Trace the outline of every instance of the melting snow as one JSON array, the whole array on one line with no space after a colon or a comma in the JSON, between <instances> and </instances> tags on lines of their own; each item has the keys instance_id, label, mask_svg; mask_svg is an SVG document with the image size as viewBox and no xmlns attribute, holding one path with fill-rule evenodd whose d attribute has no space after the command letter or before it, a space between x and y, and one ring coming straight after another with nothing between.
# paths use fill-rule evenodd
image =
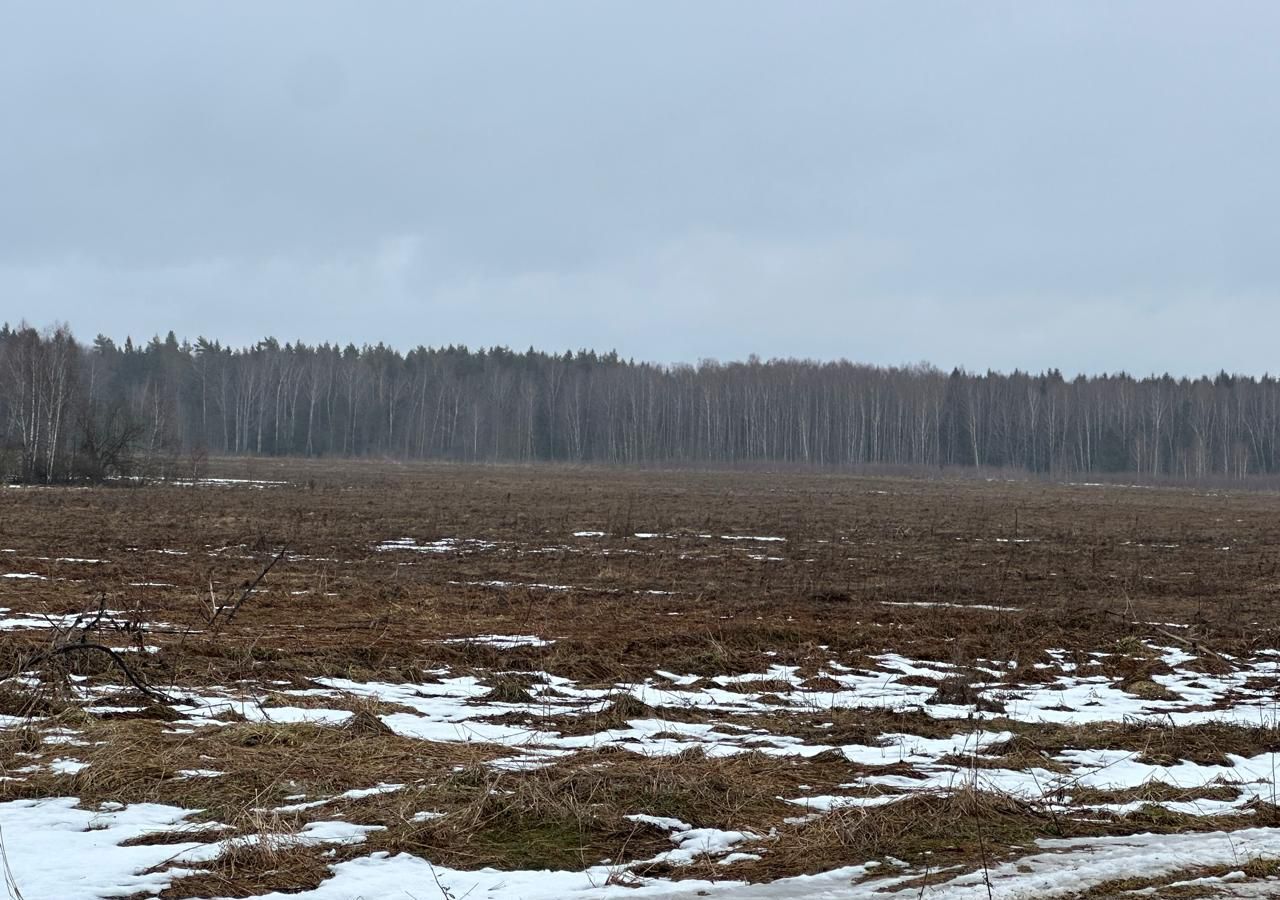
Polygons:
<instances>
[{"instance_id":1,"label":"melting snow","mask_svg":"<svg viewBox=\"0 0 1280 900\"><path fill-rule=\"evenodd\" d=\"M477 635L479 636L463 637L447 639L442 643L455 644L488 644L504 649L526 646L531 647L539 647L550 646L554 641L542 639L534 635Z\"/></svg>"},{"instance_id":2,"label":"melting snow","mask_svg":"<svg viewBox=\"0 0 1280 900\"><path fill-rule=\"evenodd\" d=\"M475 552L490 549L496 547L496 543L474 539L445 538L424 544L419 544L414 538L406 537L385 541L374 546L375 550L380 552L399 551L408 551L425 553Z\"/></svg>"},{"instance_id":3,"label":"melting snow","mask_svg":"<svg viewBox=\"0 0 1280 900\"><path fill-rule=\"evenodd\" d=\"M735 900L906 900L923 896L932 900L985 900L989 895L983 871L947 878L940 872L924 889L910 880L918 875L869 863L844 867L816 875L791 877L764 884L749 885L739 881L690 879L678 881L630 876L624 886L611 879L625 872L625 867L597 865L578 872L535 870L455 870L409 854L376 853L331 867L333 875L313 891L263 894L261 900L403 900L405 885L413 885L416 900L440 900L464 896L472 900L559 900L576 897L609 900L628 898L684 900L718 896ZM1280 853L1280 829L1259 828L1225 832L1038 841L1035 853L989 868L990 894L999 897L1063 897L1075 895L1112 879L1157 878L1190 868L1236 866ZM718 849L730 844L726 831L707 836L708 845ZM72 900L92 894L58 894Z\"/></svg>"}]
</instances>

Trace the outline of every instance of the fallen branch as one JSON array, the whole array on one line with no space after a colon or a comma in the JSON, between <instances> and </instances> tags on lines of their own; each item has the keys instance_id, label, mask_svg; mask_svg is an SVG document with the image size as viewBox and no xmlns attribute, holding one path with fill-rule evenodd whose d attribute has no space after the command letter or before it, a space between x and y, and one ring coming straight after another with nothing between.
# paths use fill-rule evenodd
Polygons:
<instances>
[{"instance_id":1,"label":"fallen branch","mask_svg":"<svg viewBox=\"0 0 1280 900\"><path fill-rule=\"evenodd\" d=\"M116 650L101 644L83 642L60 645L27 661L23 668L28 668L56 657L76 652L89 651L107 655L133 686L146 696L158 702L171 705L180 702L180 698L174 698L149 686L136 675L125 660Z\"/></svg>"},{"instance_id":2,"label":"fallen branch","mask_svg":"<svg viewBox=\"0 0 1280 900\"><path fill-rule=\"evenodd\" d=\"M1208 653L1230 668L1235 669L1241 668L1234 661L1208 647L1201 642L1181 637L1157 626L1146 623L1132 622L1131 624L1138 626L1143 626L1167 638L1183 645L1194 651Z\"/></svg>"},{"instance_id":3,"label":"fallen branch","mask_svg":"<svg viewBox=\"0 0 1280 900\"><path fill-rule=\"evenodd\" d=\"M1113 616L1124 622L1132 628L1152 632L1184 646L1193 651L1206 653L1212 656L1233 670L1238 670L1242 667L1231 659L1207 646L1200 641L1183 637L1170 632L1163 628L1153 624L1135 620L1109 610L1103 610L1104 614Z\"/></svg>"}]
</instances>

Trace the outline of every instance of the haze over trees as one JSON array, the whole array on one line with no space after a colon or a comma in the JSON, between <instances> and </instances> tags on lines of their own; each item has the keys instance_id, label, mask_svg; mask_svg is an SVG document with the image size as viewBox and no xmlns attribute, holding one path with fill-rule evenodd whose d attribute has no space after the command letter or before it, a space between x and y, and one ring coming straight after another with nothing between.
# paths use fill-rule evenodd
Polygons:
<instances>
[{"instance_id":1,"label":"haze over trees","mask_svg":"<svg viewBox=\"0 0 1280 900\"><path fill-rule=\"evenodd\" d=\"M613 354L419 347L404 354L384 346L282 344L269 338L247 348L231 348L214 341L179 342L172 332L141 345L99 337L90 344L78 342L65 325L47 329L0 328L0 477L47 482L137 474L166 477L205 455L360 456L471 461L721 464L775 463L843 467L867 465L1008 467L1046 474L1130 473L1150 477L1241 477L1280 471L1280 382L1271 377L1136 378L1125 374L1065 379L1059 374L945 372L927 365L887 368L852 363L781 360L666 366L624 360Z\"/></svg>"}]
</instances>

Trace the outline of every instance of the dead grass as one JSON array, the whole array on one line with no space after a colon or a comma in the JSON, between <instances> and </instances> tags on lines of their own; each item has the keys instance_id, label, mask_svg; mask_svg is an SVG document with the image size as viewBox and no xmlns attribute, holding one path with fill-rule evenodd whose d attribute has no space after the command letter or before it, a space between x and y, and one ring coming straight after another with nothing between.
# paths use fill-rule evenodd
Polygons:
<instances>
[{"instance_id":1,"label":"dead grass","mask_svg":"<svg viewBox=\"0 0 1280 900\"><path fill-rule=\"evenodd\" d=\"M427 782L446 777L456 765L478 765L499 755L502 748L471 744L428 744L369 728L237 723L205 727L188 734L170 734L168 725L147 720L88 720L79 731L86 746L44 748L89 763L75 775L29 774L21 780L0 783L0 799L46 796L78 796L84 804L154 802L201 810L196 819L233 824L304 794L307 799L327 799L353 788L368 788L380 783ZM218 777L188 777L182 773L199 770L223 772Z\"/></svg>"},{"instance_id":2,"label":"dead grass","mask_svg":"<svg viewBox=\"0 0 1280 900\"><path fill-rule=\"evenodd\" d=\"M1078 787L1071 790L1072 802L1080 805L1125 804L1136 802L1147 804L1161 804L1171 802L1184 802L1200 800L1231 801L1242 795L1239 787L1224 784L1206 785L1191 788L1181 787L1158 781L1151 781L1135 787L1117 790L1104 790Z\"/></svg>"},{"instance_id":3,"label":"dead grass","mask_svg":"<svg viewBox=\"0 0 1280 900\"><path fill-rule=\"evenodd\" d=\"M270 832L268 823L262 823L263 830L251 832L253 839L230 840L221 853L209 862L201 864L196 873L175 879L159 896L164 900L194 897L249 897L273 891L289 893L316 888L330 873L330 866L334 860L326 857L326 848L303 844L291 835Z\"/></svg>"},{"instance_id":4,"label":"dead grass","mask_svg":"<svg viewBox=\"0 0 1280 900\"><path fill-rule=\"evenodd\" d=\"M370 837L371 846L389 850L415 852L447 866L515 868L580 868L609 859L618 864L649 858L672 846L666 832L625 818L638 813L679 819L696 827L709 824L728 829L763 829L796 809L777 798L796 789L796 784L821 776L822 766L750 753L713 760L696 750L669 757L644 757L617 751L586 752L531 772L505 772L476 767L464 769L433 786L430 795L445 816L414 824L403 813L422 802L388 794L386 801L402 807L400 822L385 818L389 830Z\"/></svg>"},{"instance_id":5,"label":"dead grass","mask_svg":"<svg viewBox=\"0 0 1280 900\"><path fill-rule=\"evenodd\" d=\"M863 807L849 807L779 830L767 845L763 859L731 865L726 876L767 880L782 872L816 873L844 865L893 858L937 868L945 866L980 867L985 859L989 866L1030 845L1036 837L1061 833L1061 824L1035 806L1005 795L968 788L951 793L920 793L886 804Z\"/></svg>"},{"instance_id":6,"label":"dead grass","mask_svg":"<svg viewBox=\"0 0 1280 900\"><path fill-rule=\"evenodd\" d=\"M1184 761L1205 765L1231 766L1228 754L1245 757L1280 751L1280 728L1269 726L1245 726L1221 723L1210 723L1178 727L1156 720L1147 720L1081 725L1039 725L997 720L988 727L1015 730L1015 737L1008 741L988 746L983 753L987 755L1023 754L1056 755L1066 749L1091 748L1134 752L1136 761L1152 765L1169 766Z\"/></svg>"},{"instance_id":7,"label":"dead grass","mask_svg":"<svg viewBox=\"0 0 1280 900\"><path fill-rule=\"evenodd\" d=\"M1280 518L1275 495L1082 489L1048 484L849 477L808 473L642 473L594 469L421 466L257 460L253 475L294 482L278 489L28 490L9 492L0 526L6 564L52 577L6 586L3 605L24 613L72 614L105 602L152 626L145 634L112 634L113 647L139 643L158 649L128 657L146 682L179 692L229 686L267 692L266 704L346 709L355 714L343 727L229 723L175 735L174 711L126 692L103 701L118 708L88 716L67 689L72 674L93 688L125 687L119 672L88 656L43 670L40 692L0 686L0 712L28 722L0 732L0 775L65 756L90 763L76 776L34 772L0 783L0 799L75 794L85 802L163 802L205 811L199 818L226 822L237 836L290 831L319 815L387 828L331 859L286 839L233 846L204 873L176 883L165 896L231 896L312 886L342 854L401 849L459 867L568 866L646 859L671 846L665 832L626 819L637 812L761 834L759 861L694 867L677 874L768 879L886 856L970 867L1016 854L1037 836L1229 827L1233 822L1172 816L1157 804L1187 797L1159 784L1112 794L1077 792L1080 801L1149 803L1133 816L1082 820L981 791L918 796L787 826L803 810L778 798L837 792L862 773L918 775L910 765L858 766L834 749L804 760L753 753L714 759L696 753L658 760L601 748L518 773L491 767L512 750L484 744L434 744L396 737L379 718L407 708L351 696L296 696L319 676L404 683L438 682L438 670L475 675L489 690L478 703L525 705L540 671L613 692L581 715L542 717L517 707L497 720L570 735L597 734L641 718L759 729L820 745L882 746L888 733L943 739L975 730L970 718L937 719L920 710L795 707L796 688L781 678L730 683L729 692L761 695L771 709L746 715L645 705L617 685L666 682L655 670L709 679L794 665L806 692L837 692L831 663L869 672L883 651L955 666L953 678L895 678L928 688L929 701L972 708L986 731L1010 730L1013 739L953 765L1061 769L1052 757L1071 747L1127 750L1143 762L1216 764L1280 749L1276 729L1218 725L1172 728L1152 721L1083 726L1030 725L1001 719L1002 692L979 684L1049 685L1063 676L1048 648L1139 698L1176 700L1157 680L1169 670L1151 644L1171 644L1199 655L1190 667L1214 676L1230 667L1218 656L1280 647L1273 588L1280 579ZM208 600L252 578L286 538L291 550L221 634L207 630ZM313 801L387 782L403 789L286 815L263 813L300 794ZM0 674L16 672L49 635L17 630L0 640ZM375 550L381 540L479 539L439 553ZM476 634L539 634L554 643L511 648L445 639ZM55 745L44 739L53 728L73 730L86 746ZM1141 622L1191 625L1174 642ZM564 591L466 584L493 581L570 586ZM786 537L769 545L720 540L726 534ZM978 670L1012 659L1014 667L993 677ZM1270 822L1275 809L1258 803L1253 822ZM195 768L225 772L217 778L182 777ZM104 559L102 564L53 563L58 557ZM219 474L246 475L240 460ZM1225 800L1228 787L1196 795ZM673 535L644 541L636 530Z\"/></svg>"},{"instance_id":8,"label":"dead grass","mask_svg":"<svg viewBox=\"0 0 1280 900\"><path fill-rule=\"evenodd\" d=\"M1221 896L1216 884L1178 884L1182 882L1193 882L1203 879L1219 879L1235 872L1243 872L1248 880L1273 880L1280 876L1280 861L1262 858L1243 858L1230 866L1211 866L1189 867L1167 872L1158 877L1136 877L1110 880L1086 890L1079 895L1080 900L1118 900L1146 894L1183 900Z\"/></svg>"}]
</instances>

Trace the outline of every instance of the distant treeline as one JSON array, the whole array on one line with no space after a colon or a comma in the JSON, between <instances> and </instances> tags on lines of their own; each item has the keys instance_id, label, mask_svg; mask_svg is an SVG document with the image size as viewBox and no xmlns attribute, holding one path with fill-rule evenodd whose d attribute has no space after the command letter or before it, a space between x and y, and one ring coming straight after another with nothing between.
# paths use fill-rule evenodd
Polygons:
<instances>
[{"instance_id":1,"label":"distant treeline","mask_svg":"<svg viewBox=\"0 0 1280 900\"><path fill-rule=\"evenodd\" d=\"M445 460L711 464L788 463L841 467L873 465L1010 467L1049 474L1128 473L1159 477L1240 477L1280 471L1280 382L1271 377L1135 378L1124 374L1064 379L1060 373L950 373L925 365L897 368L787 360L667 366L624 360L613 354L419 347L404 354L384 346L281 344L273 338L239 349L202 339L180 343L174 335L120 346L104 336L83 345L65 328L5 327L0 332L0 476L31 481L97 479L113 475L172 475L210 454L384 457Z\"/></svg>"}]
</instances>

